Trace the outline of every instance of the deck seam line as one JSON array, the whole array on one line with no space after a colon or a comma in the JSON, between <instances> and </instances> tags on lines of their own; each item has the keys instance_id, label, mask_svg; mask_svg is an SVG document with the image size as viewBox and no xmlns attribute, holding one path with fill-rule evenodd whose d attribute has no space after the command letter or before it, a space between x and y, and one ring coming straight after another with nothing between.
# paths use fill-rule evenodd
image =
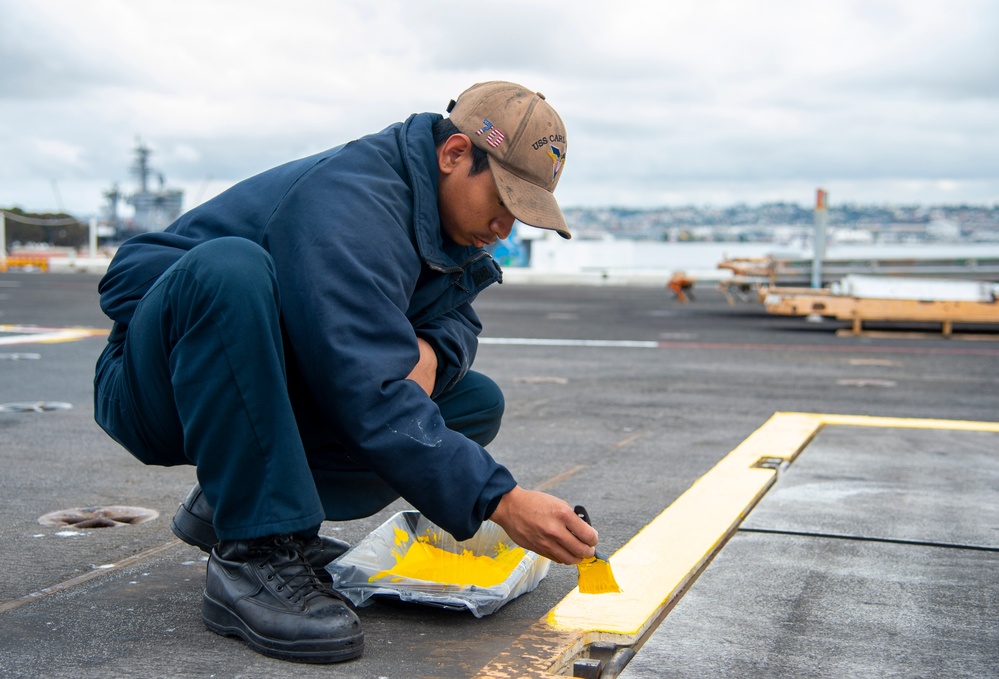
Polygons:
<instances>
[{"instance_id":1,"label":"deck seam line","mask_svg":"<svg viewBox=\"0 0 999 679\"><path fill-rule=\"evenodd\" d=\"M999 553L999 547L983 545L972 545L900 538L890 538L856 535L839 534L803 531L746 527L740 527L738 533L751 533L773 535L782 535L836 540L879 543L963 550L979 551Z\"/></svg>"},{"instance_id":2,"label":"deck seam line","mask_svg":"<svg viewBox=\"0 0 999 679\"><path fill-rule=\"evenodd\" d=\"M0 604L0 614L8 612L28 603L34 602L50 595L90 581L104 575L141 562L166 550L183 543L178 539L174 538L163 544L133 555L106 567L100 567L52 586L44 588L7 602Z\"/></svg>"}]
</instances>

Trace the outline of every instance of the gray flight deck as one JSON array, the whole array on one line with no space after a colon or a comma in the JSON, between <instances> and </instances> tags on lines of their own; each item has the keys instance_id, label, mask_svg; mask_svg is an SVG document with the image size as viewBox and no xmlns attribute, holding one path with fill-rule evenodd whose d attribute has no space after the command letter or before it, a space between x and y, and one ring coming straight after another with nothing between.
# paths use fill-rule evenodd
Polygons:
<instances>
[{"instance_id":1,"label":"gray flight deck","mask_svg":"<svg viewBox=\"0 0 999 679\"><path fill-rule=\"evenodd\" d=\"M524 484L586 506L600 532L602 549L612 555L777 412L906 419L907 426L828 424L806 444L671 610L639 640L637 653L625 669L606 669L604 677L878 677L995 676L999 660L999 357L999 341L983 328L965 328L974 339L943 339L928 325L926 336L837 337L839 323L767 316L759 303L730 304L706 282L695 287L696 301L681 305L662 287L509 284L487 289L476 305L485 327L475 368L494 376L508 397L504 428L490 450ZM0 532L4 567L0 574L0 677L422 677L541 676L512 648L527 635L543 644L547 615L576 585L576 569L555 564L537 589L483 619L454 611L381 603L359 610L367 639L363 657L341 665L295 665L257 655L240 642L207 632L199 616L205 557L173 537L168 521L194 481L193 468L145 468L104 435L92 421L92 366L105 341L100 335L59 342L42 341L49 329L110 327L97 306L96 275L0 273ZM112 505L154 509L159 518L136 525L76 530L41 526L36 519L55 510ZM356 543L407 504L400 501L371 518L323 526L323 532ZM940 425L940 420L972 423L959 429ZM48 404L22 410L9 404Z\"/></svg>"},{"instance_id":2,"label":"gray flight deck","mask_svg":"<svg viewBox=\"0 0 999 679\"><path fill-rule=\"evenodd\" d=\"M996 677L999 645L999 433L834 426L823 429L760 502L690 592L677 605L623 674L622 678L706 676L855 677Z\"/></svg>"}]
</instances>

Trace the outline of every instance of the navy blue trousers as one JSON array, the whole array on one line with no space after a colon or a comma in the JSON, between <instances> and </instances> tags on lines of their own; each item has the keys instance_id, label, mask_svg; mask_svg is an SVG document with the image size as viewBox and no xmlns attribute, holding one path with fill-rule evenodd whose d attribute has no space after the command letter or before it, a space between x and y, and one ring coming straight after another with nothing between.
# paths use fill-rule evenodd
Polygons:
<instances>
[{"instance_id":1,"label":"navy blue trousers","mask_svg":"<svg viewBox=\"0 0 999 679\"><path fill-rule=\"evenodd\" d=\"M221 539L232 540L315 530L323 520L346 520L371 515L397 498L398 494L368 469L352 461L308 404L304 388L289 378L279 314L280 301L273 260L258 244L240 238L219 238L193 248L164 273L140 301L123 340L110 342L98 360L95 379L95 418L108 434L144 463L154 465L194 464L205 495L215 510L215 528ZM503 395L492 379L471 370L453 389L435 400L448 427L485 446L497 435L504 407Z\"/></svg>"}]
</instances>

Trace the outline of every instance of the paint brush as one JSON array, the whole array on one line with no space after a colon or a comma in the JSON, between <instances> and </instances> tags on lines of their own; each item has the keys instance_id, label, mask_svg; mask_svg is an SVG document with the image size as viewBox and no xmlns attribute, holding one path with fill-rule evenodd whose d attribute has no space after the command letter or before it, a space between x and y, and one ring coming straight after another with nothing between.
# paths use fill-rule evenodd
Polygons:
<instances>
[{"instance_id":1,"label":"paint brush","mask_svg":"<svg viewBox=\"0 0 999 679\"><path fill-rule=\"evenodd\" d=\"M599 551L595 551L594 556L577 564L579 573L578 586L581 593L590 594L596 594L616 592L622 591L615 579L607 556ZM574 507L574 513L588 524L592 525L588 514L584 507L578 505Z\"/></svg>"}]
</instances>

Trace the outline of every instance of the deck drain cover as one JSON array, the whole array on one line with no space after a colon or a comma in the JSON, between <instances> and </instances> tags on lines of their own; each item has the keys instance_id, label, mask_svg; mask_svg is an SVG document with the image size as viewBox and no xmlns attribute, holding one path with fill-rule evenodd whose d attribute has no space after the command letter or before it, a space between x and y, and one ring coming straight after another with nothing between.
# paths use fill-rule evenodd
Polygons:
<instances>
[{"instance_id":1,"label":"deck drain cover","mask_svg":"<svg viewBox=\"0 0 999 679\"><path fill-rule=\"evenodd\" d=\"M45 412L71 409L73 404L62 402L42 402L36 401L34 402L19 402L0 404L0 412Z\"/></svg>"},{"instance_id":2,"label":"deck drain cover","mask_svg":"<svg viewBox=\"0 0 999 679\"><path fill-rule=\"evenodd\" d=\"M39 517L38 522L43 525L51 527L97 528L139 524L157 518L159 514L154 510L139 507L121 506L107 506L105 507L94 507L76 508L54 511Z\"/></svg>"}]
</instances>

